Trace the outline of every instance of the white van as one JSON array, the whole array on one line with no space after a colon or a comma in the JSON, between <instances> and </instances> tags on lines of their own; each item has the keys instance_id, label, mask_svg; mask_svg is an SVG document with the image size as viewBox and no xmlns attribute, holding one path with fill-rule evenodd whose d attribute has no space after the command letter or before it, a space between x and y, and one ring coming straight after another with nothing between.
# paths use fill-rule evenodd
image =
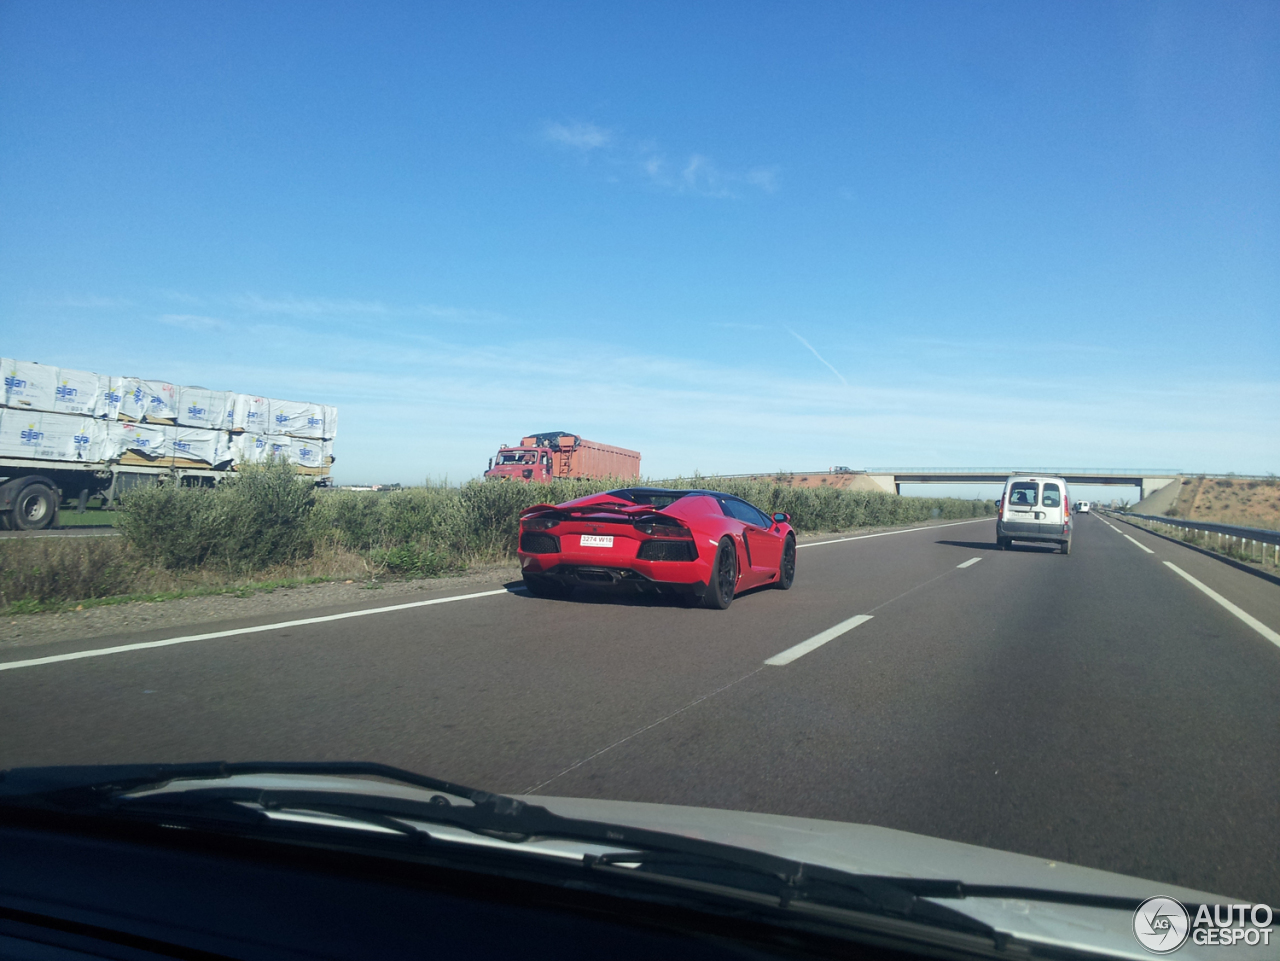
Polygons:
<instances>
[{"instance_id":1,"label":"white van","mask_svg":"<svg viewBox=\"0 0 1280 961\"><path fill-rule=\"evenodd\" d=\"M1023 541L1056 543L1063 554L1070 554L1072 523L1068 488L1063 478L1014 475L1007 479L997 518L997 542L1002 549L1009 550L1014 540Z\"/></svg>"}]
</instances>

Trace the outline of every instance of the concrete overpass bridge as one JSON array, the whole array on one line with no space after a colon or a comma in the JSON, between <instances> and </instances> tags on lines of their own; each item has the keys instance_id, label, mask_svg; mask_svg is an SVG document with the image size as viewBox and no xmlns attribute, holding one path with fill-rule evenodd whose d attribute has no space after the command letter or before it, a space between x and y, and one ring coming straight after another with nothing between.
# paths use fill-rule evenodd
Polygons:
<instances>
[{"instance_id":1,"label":"concrete overpass bridge","mask_svg":"<svg viewBox=\"0 0 1280 961\"><path fill-rule=\"evenodd\" d=\"M791 472L785 475L793 486L810 487L832 486L846 489L879 490L891 493L901 493L902 484L1003 484L1011 474L1023 474L1062 477L1069 486L1113 486L1136 487L1141 490L1141 499L1178 481L1182 475L1181 471L1169 469L1053 468L994 467L990 468L919 468L907 469L885 468L859 469L838 468L809 472ZM766 474L715 475L715 476L774 481L778 475Z\"/></svg>"},{"instance_id":2,"label":"concrete overpass bridge","mask_svg":"<svg viewBox=\"0 0 1280 961\"><path fill-rule=\"evenodd\" d=\"M1062 477L1069 486L1116 486L1137 487L1141 489L1141 499L1179 480L1181 471L1165 469L1130 469L1030 468L1016 467L1011 468L961 469L870 469L853 473L863 474L875 487L889 492L900 493L901 484L1003 484L1012 473ZM838 476L843 471L830 471L827 476Z\"/></svg>"}]
</instances>

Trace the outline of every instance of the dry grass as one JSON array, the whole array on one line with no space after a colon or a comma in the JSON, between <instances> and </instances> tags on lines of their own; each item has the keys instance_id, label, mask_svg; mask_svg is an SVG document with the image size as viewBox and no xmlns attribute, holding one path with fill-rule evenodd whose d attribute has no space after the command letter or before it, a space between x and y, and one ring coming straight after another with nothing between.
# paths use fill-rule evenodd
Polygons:
<instances>
[{"instance_id":1,"label":"dry grass","mask_svg":"<svg viewBox=\"0 0 1280 961\"><path fill-rule=\"evenodd\" d=\"M1280 478L1257 479L1213 478L1201 476L1183 479L1176 506L1168 512L1169 516L1276 530L1280 528Z\"/></svg>"},{"instance_id":2,"label":"dry grass","mask_svg":"<svg viewBox=\"0 0 1280 961\"><path fill-rule=\"evenodd\" d=\"M324 546L307 558L238 574L216 566L174 570L144 563L122 538L81 538L6 539L0 542L0 612L10 614L62 609L74 605L89 606L135 599L161 600L198 594L262 589L328 580L372 580L386 571L358 552L336 546Z\"/></svg>"}]
</instances>

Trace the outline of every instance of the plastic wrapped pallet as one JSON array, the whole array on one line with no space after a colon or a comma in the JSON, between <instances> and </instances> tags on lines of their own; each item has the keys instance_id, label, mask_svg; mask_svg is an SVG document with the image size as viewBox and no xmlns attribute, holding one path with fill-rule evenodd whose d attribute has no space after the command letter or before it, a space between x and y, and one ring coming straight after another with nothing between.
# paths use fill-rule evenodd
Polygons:
<instances>
[{"instance_id":1,"label":"plastic wrapped pallet","mask_svg":"<svg viewBox=\"0 0 1280 961\"><path fill-rule=\"evenodd\" d=\"M167 447L167 463L171 460L178 466L198 466L203 465L211 467L230 460L229 445L226 432L201 428L164 426L163 430ZM178 460L188 462L187 464L177 464Z\"/></svg>"},{"instance_id":2,"label":"plastic wrapped pallet","mask_svg":"<svg viewBox=\"0 0 1280 961\"><path fill-rule=\"evenodd\" d=\"M224 429L233 426L234 409L233 404L233 395L224 391L214 391L196 387L180 387L178 391L178 425L211 429Z\"/></svg>"},{"instance_id":3,"label":"plastic wrapped pallet","mask_svg":"<svg viewBox=\"0 0 1280 961\"><path fill-rule=\"evenodd\" d=\"M53 407L53 412L85 416L94 416L97 405L100 376L97 373L59 368L56 373L55 392Z\"/></svg>"},{"instance_id":4,"label":"plastic wrapped pallet","mask_svg":"<svg viewBox=\"0 0 1280 961\"><path fill-rule=\"evenodd\" d=\"M270 419L271 427L267 432L273 434L283 434L295 437L322 439L330 436L326 429L326 408L319 404L271 399L270 403L271 415Z\"/></svg>"},{"instance_id":5,"label":"plastic wrapped pallet","mask_svg":"<svg viewBox=\"0 0 1280 961\"><path fill-rule=\"evenodd\" d=\"M322 440L302 439L292 439L291 456L294 463L301 467L318 470L325 465L325 447L328 442Z\"/></svg>"},{"instance_id":6,"label":"plastic wrapped pallet","mask_svg":"<svg viewBox=\"0 0 1280 961\"><path fill-rule=\"evenodd\" d=\"M58 368L31 362L4 358L0 363L3 371L4 385L3 402L5 406L21 410L54 411L57 397Z\"/></svg>"},{"instance_id":7,"label":"plastic wrapped pallet","mask_svg":"<svg viewBox=\"0 0 1280 961\"><path fill-rule=\"evenodd\" d=\"M231 429L257 434L266 433L270 423L270 402L269 398L237 393L232 395L233 412Z\"/></svg>"},{"instance_id":8,"label":"plastic wrapped pallet","mask_svg":"<svg viewBox=\"0 0 1280 961\"><path fill-rule=\"evenodd\" d=\"M168 455L168 441L164 427L119 421L115 422L105 422L105 432L104 455L106 459L135 459L139 457L149 462Z\"/></svg>"},{"instance_id":9,"label":"plastic wrapped pallet","mask_svg":"<svg viewBox=\"0 0 1280 961\"><path fill-rule=\"evenodd\" d=\"M122 378L122 397L119 415L128 420L151 423L172 424L176 422L178 414L178 389L173 385L165 382L145 380L133 377Z\"/></svg>"},{"instance_id":10,"label":"plastic wrapped pallet","mask_svg":"<svg viewBox=\"0 0 1280 961\"><path fill-rule=\"evenodd\" d=\"M231 435L231 452L233 465L237 467L265 463L267 459L268 436L260 434L243 432Z\"/></svg>"},{"instance_id":11,"label":"plastic wrapped pallet","mask_svg":"<svg viewBox=\"0 0 1280 961\"><path fill-rule=\"evenodd\" d=\"M82 416L36 411L7 409L0 412L0 456L37 460L95 462L104 459L105 424Z\"/></svg>"},{"instance_id":12,"label":"plastic wrapped pallet","mask_svg":"<svg viewBox=\"0 0 1280 961\"><path fill-rule=\"evenodd\" d=\"M104 375L98 375L97 393L93 413L95 417L108 420L116 420L119 416L122 400L123 378Z\"/></svg>"}]
</instances>

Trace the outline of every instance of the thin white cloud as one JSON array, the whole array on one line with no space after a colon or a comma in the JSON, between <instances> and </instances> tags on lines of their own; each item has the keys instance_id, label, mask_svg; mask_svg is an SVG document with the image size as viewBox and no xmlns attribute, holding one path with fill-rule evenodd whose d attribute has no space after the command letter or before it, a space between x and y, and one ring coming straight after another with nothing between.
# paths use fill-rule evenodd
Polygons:
<instances>
[{"instance_id":1,"label":"thin white cloud","mask_svg":"<svg viewBox=\"0 0 1280 961\"><path fill-rule=\"evenodd\" d=\"M625 176L638 177L650 185L672 193L734 199L746 191L773 192L778 189L778 168L771 166L757 166L745 169L727 169L702 152L691 152L684 161L670 162L653 138L635 139L622 138L609 129L585 122L549 123L543 126L543 136L547 141L576 150L583 156L598 157ZM621 178L611 173L604 179L615 183Z\"/></svg>"},{"instance_id":2,"label":"thin white cloud","mask_svg":"<svg viewBox=\"0 0 1280 961\"><path fill-rule=\"evenodd\" d=\"M201 315L183 314L164 314L159 317L159 321L164 324L196 332L203 332L226 329L229 325L221 319Z\"/></svg>"},{"instance_id":3,"label":"thin white cloud","mask_svg":"<svg viewBox=\"0 0 1280 961\"><path fill-rule=\"evenodd\" d=\"M59 308L82 309L118 309L134 306L133 301L125 298L108 296L92 295L63 295L42 302L44 306Z\"/></svg>"},{"instance_id":4,"label":"thin white cloud","mask_svg":"<svg viewBox=\"0 0 1280 961\"><path fill-rule=\"evenodd\" d=\"M824 358L819 353L807 340L790 328L785 329L802 344L824 365L834 373L845 386L848 386L848 382L840 372Z\"/></svg>"},{"instance_id":5,"label":"thin white cloud","mask_svg":"<svg viewBox=\"0 0 1280 961\"><path fill-rule=\"evenodd\" d=\"M231 304L239 309L259 313L279 314L297 316L338 315L385 315L391 312L382 301L364 301L352 299L338 299L288 296L276 297L266 297L253 293L231 297Z\"/></svg>"},{"instance_id":6,"label":"thin white cloud","mask_svg":"<svg viewBox=\"0 0 1280 961\"><path fill-rule=\"evenodd\" d=\"M544 136L547 140L560 145L584 151L598 150L609 146L614 138L610 130L588 123L577 122L568 124L560 123L547 123L543 129Z\"/></svg>"}]
</instances>

